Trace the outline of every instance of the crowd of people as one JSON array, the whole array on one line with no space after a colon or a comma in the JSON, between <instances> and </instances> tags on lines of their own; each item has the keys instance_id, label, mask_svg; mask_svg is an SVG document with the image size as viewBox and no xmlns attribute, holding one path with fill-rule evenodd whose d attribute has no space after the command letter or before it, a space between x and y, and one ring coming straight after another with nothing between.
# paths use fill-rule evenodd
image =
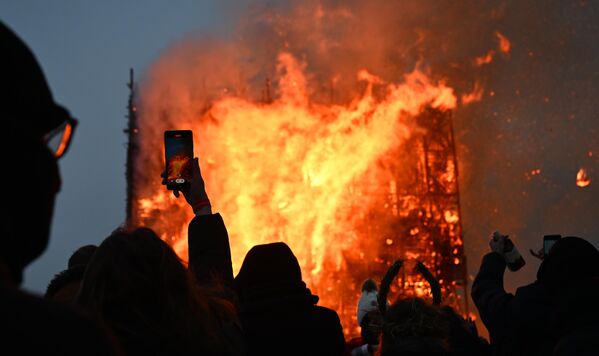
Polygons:
<instances>
[{"instance_id":1,"label":"crowd of people","mask_svg":"<svg viewBox=\"0 0 599 356\"><path fill-rule=\"evenodd\" d=\"M365 280L357 306L357 319L361 332L359 337L346 341L339 317L335 311L318 305L318 299L303 282L300 265L292 250L283 242L254 246L247 254L237 276L233 273L227 229L220 214L212 212L197 159L193 163L192 181L181 192L195 215L188 227L188 264L183 263L170 246L153 231L143 227L116 230L98 245L83 246L73 253L66 268L51 280L42 299L19 290L24 268L43 253L48 242L54 204L61 182L57 161L68 149L76 122L63 107L55 103L38 61L23 41L0 22L0 70L2 74L0 115L6 131L1 143L3 153L19 148L19 155L4 155L4 165L14 171L26 171L36 178L26 185L5 190L4 197L8 209L3 213L0 255L0 303L1 347L4 353L79 355L249 355L267 354L362 355L400 355L416 353L441 353L463 355L599 355L599 252L592 244L578 237L561 237L544 256L535 281L512 294L505 291L503 280L506 265L504 239L493 239L472 286L472 297L490 337L490 342L480 337L474 323L443 303L436 281L424 266L419 267L434 293L432 302L421 298L400 298L389 302L387 297L390 285L401 267L401 261L396 262L378 285L373 279ZM13 175L3 174L2 179L5 187L15 187Z\"/></svg>"}]
</instances>

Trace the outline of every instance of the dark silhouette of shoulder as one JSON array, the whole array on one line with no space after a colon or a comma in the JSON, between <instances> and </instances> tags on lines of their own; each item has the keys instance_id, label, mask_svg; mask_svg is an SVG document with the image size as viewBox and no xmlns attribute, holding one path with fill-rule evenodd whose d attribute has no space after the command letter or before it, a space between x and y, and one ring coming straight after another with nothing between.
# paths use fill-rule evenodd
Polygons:
<instances>
[{"instance_id":1,"label":"dark silhouette of shoulder","mask_svg":"<svg viewBox=\"0 0 599 356\"><path fill-rule=\"evenodd\" d=\"M47 354L64 355L118 355L113 341L96 323L81 312L68 306L56 304L17 290L1 287L0 292L0 331L2 338L0 354L7 354L7 351L25 355Z\"/></svg>"}]
</instances>

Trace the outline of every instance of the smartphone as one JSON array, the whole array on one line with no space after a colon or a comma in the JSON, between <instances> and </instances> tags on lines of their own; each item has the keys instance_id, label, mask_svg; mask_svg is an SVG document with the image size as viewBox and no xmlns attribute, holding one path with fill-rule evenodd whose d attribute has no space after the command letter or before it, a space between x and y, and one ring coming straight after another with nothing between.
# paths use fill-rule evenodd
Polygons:
<instances>
[{"instance_id":1,"label":"smartphone","mask_svg":"<svg viewBox=\"0 0 599 356\"><path fill-rule=\"evenodd\" d=\"M561 235L545 235L543 239L543 248L544 254L545 256L549 254L549 252L555 243L560 239L561 239Z\"/></svg>"},{"instance_id":2,"label":"smartphone","mask_svg":"<svg viewBox=\"0 0 599 356\"><path fill-rule=\"evenodd\" d=\"M193 138L191 130L169 130L164 133L165 156L167 189L174 190L179 190L186 185L190 183L192 176L193 148Z\"/></svg>"}]
</instances>

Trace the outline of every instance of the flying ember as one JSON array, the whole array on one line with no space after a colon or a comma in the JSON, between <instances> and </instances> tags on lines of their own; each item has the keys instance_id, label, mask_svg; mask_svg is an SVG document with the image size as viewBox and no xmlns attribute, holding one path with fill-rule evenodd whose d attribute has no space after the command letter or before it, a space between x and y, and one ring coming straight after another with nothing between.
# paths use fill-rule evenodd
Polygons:
<instances>
[{"instance_id":1,"label":"flying ember","mask_svg":"<svg viewBox=\"0 0 599 356\"><path fill-rule=\"evenodd\" d=\"M577 186L580 187L586 187L590 185L591 181L587 174L586 170L584 168L580 168L577 174L576 181Z\"/></svg>"}]
</instances>

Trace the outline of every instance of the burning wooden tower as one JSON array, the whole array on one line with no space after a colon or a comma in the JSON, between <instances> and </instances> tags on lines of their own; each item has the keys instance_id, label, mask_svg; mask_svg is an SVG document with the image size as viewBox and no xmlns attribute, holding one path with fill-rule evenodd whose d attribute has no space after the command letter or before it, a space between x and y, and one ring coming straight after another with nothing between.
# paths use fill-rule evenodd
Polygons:
<instances>
[{"instance_id":1,"label":"burning wooden tower","mask_svg":"<svg viewBox=\"0 0 599 356\"><path fill-rule=\"evenodd\" d=\"M327 207L314 205L315 199L331 193L311 179L318 176L300 175L306 164L304 156L270 165L271 156L242 146L229 152L226 146L217 146L231 137L231 142L243 143L248 137L232 138L253 128L224 133L212 130L210 136L203 136L204 156L213 154L218 158L211 161L211 173L227 173L213 176L215 186L228 187L213 199L227 219L234 263L239 265L251 245L282 240L290 245L300 260L305 279L311 289L321 297L321 303L338 311L346 333L354 335L357 329L355 312L361 284L367 278L380 280L389 266L398 258L421 261L436 276L442 288L443 304L451 305L463 314L468 314L466 258L464 252L458 177L458 166L452 122L452 110L442 108L421 110L415 117L401 118L403 127L411 134L380 152L380 157L368 161L370 169L340 184L339 204L329 206L336 211L321 214ZM127 224L134 226L140 224L154 228L184 259L187 254L186 229L190 212L184 202L172 199L167 191L161 190L155 180L164 163L156 153L162 151L159 126L146 126L142 138L139 129L145 122L138 122L133 75L131 71L129 83L128 122L126 131L129 138L127 156ZM392 288L391 296L428 296L430 289L424 279L410 270L408 263ZM268 79L260 101L247 101L257 112L267 114L279 98L272 96ZM249 168L257 175L251 181L226 168L227 163L234 161L244 163L253 160ZM253 187L253 194L227 201L227 196L242 182ZM192 121L185 121L185 125L200 134L215 117L204 121L198 120L206 112L202 112ZM242 221L252 223L253 230L236 225L236 214L259 211L259 216L251 215ZM282 184L289 194L284 201L275 200L270 188ZM308 135L298 140L312 149L322 142L321 137ZM260 147L261 152L285 151L287 140L276 141L282 146ZM314 257L314 235L319 234L326 239L315 243L322 253L321 260ZM314 232L315 220L327 215L324 231ZM137 163L152 175L135 177ZM288 207L300 203L291 210L304 212L307 216L287 215ZM330 124L330 112L323 108L322 125ZM292 170L293 174L283 175L270 174L276 169ZM360 130L360 126L351 126L337 138L347 137L351 129ZM272 127L286 117L271 115ZM353 151L348 152L354 162L362 157ZM333 149L318 158L336 157ZM320 161L307 173L314 173L324 163ZM158 125L169 122L169 117L161 116ZM384 131L366 137L375 141ZM342 174L343 167L335 167L332 172ZM398 120L397 116L390 115L386 120ZM249 153L245 160L235 156ZM268 226L275 234L267 235ZM334 225L342 229L325 229ZM248 122L244 113L241 123ZM298 225L297 221L302 218L306 221ZM364 116L363 121L374 120Z\"/></svg>"},{"instance_id":2,"label":"burning wooden tower","mask_svg":"<svg viewBox=\"0 0 599 356\"><path fill-rule=\"evenodd\" d=\"M352 295L357 299L362 281L372 277L378 282L395 260L400 259L420 261L429 268L441 285L443 304L450 305L466 316L469 312L467 289L467 269L463 243L457 160L452 121L452 112L428 109L414 119L422 130L396 151L389 154L379 163L389 172L387 184L376 182L366 185L362 182L351 187L351 194L357 197L356 204L364 197L375 195L378 202L368 213L360 217L361 221L356 226L356 234L360 235L359 253L349 252L344 256L345 267L328 277L336 282L329 289L317 291L326 299L339 299L340 303L337 308L346 329L349 323L357 328L355 317L356 304L346 304L344 296ZM411 270L413 264L407 263L393 287L390 297L430 296L429 285L422 277ZM350 334L354 330L345 330Z\"/></svg>"}]
</instances>

